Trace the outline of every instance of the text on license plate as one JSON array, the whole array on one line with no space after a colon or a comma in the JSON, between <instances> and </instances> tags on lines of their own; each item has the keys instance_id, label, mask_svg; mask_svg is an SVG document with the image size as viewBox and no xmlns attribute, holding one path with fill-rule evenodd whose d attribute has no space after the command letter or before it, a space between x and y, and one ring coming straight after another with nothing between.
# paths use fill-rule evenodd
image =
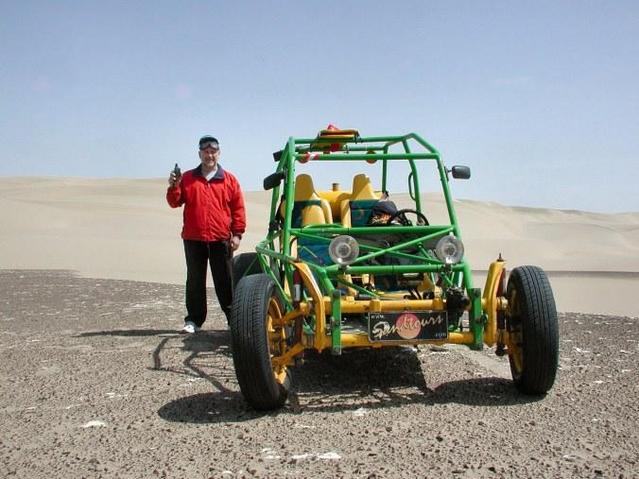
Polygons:
<instances>
[{"instance_id":1,"label":"text on license plate","mask_svg":"<svg viewBox=\"0 0 639 479\"><path fill-rule=\"evenodd\" d=\"M372 341L396 341L417 339L426 340L442 340L447 338L448 334L447 311L421 311L419 312L402 312L392 313L370 312L368 318L368 327L369 339Z\"/></svg>"}]
</instances>

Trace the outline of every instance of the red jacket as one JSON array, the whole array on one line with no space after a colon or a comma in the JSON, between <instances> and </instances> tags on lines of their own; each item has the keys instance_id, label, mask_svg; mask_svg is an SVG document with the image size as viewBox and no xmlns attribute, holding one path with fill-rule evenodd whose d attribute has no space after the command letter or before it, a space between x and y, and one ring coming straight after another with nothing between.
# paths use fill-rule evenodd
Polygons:
<instances>
[{"instance_id":1,"label":"red jacket","mask_svg":"<svg viewBox=\"0 0 639 479\"><path fill-rule=\"evenodd\" d=\"M184 173L178 185L167 189L166 198L169 205L174 208L184 205L182 238L187 240L212 241L229 240L232 235L243 236L246 226L245 210L243 196L238 180L232 174L224 170L218 163L218 169L215 176L208 182L201 172L201 165L194 169Z\"/></svg>"}]
</instances>

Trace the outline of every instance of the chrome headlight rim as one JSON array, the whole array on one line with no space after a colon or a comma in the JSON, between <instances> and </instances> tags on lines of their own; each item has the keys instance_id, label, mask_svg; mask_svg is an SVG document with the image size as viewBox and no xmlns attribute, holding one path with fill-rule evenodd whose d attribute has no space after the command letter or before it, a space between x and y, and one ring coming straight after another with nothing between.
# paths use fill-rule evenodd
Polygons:
<instances>
[{"instance_id":1,"label":"chrome headlight rim","mask_svg":"<svg viewBox=\"0 0 639 479\"><path fill-rule=\"evenodd\" d=\"M437 241L434 251L435 255L440 261L446 265L454 265L460 263L464 257L464 246L462 241L454 236L452 232L444 236Z\"/></svg>"},{"instance_id":2,"label":"chrome headlight rim","mask_svg":"<svg viewBox=\"0 0 639 479\"><path fill-rule=\"evenodd\" d=\"M332 239L328 249L329 255L334 263L340 266L348 266L354 262L359 256L359 245L356 239L348 235L339 235Z\"/></svg>"}]
</instances>

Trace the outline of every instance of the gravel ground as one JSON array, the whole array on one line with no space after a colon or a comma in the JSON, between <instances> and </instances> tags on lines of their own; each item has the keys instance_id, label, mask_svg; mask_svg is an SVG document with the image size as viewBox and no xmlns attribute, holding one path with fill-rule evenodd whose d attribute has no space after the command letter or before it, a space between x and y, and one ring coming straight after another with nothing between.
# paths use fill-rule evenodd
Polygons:
<instances>
[{"instance_id":1,"label":"gravel ground","mask_svg":"<svg viewBox=\"0 0 639 479\"><path fill-rule=\"evenodd\" d=\"M349 352L340 357L314 355L295 371L294 391L282 411L261 415L247 408L238 390L229 349L229 334L219 309L213 309L202 333L187 337L177 334L184 310L182 287L163 284L81 278L67 271L4 271L0 271L0 477L79 477L365 477L639 477L639 335L637 318L572 314L560 314L560 369L556 385L545 398L518 395L507 374L507 361L488 350L478 353L455 347Z\"/></svg>"}]
</instances>

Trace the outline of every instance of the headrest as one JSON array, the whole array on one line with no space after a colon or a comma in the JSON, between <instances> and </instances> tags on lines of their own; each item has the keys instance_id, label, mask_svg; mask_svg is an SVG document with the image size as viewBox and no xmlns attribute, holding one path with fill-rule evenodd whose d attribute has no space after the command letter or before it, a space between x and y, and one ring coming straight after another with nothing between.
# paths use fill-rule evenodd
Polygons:
<instances>
[{"instance_id":1,"label":"headrest","mask_svg":"<svg viewBox=\"0 0 639 479\"><path fill-rule=\"evenodd\" d=\"M378 199L378 195L374 191L370 180L366 174L357 174L353 179L352 195L351 200L368 199Z\"/></svg>"},{"instance_id":2,"label":"headrest","mask_svg":"<svg viewBox=\"0 0 639 479\"><path fill-rule=\"evenodd\" d=\"M295 196L294 201L304 201L314 199L319 199L319 196L315 192L313 182L311 177L307 174L301 174L297 176L295 183Z\"/></svg>"}]
</instances>

